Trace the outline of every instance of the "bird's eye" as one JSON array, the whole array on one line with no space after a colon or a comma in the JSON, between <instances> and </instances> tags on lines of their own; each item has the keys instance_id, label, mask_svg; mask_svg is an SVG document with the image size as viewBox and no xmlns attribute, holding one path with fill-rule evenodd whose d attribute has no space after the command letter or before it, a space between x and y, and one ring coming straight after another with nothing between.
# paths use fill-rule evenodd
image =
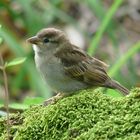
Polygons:
<instances>
[{"instance_id":1,"label":"bird's eye","mask_svg":"<svg viewBox=\"0 0 140 140\"><path fill-rule=\"evenodd\" d=\"M44 43L48 43L49 41L49 39L45 38L43 41Z\"/></svg>"}]
</instances>

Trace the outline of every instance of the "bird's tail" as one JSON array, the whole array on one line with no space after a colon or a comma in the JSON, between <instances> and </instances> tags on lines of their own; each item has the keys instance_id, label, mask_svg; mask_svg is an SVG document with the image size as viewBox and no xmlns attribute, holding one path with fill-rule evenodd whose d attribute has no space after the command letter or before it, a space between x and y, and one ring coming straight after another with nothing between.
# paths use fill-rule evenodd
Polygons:
<instances>
[{"instance_id":1,"label":"bird's tail","mask_svg":"<svg viewBox=\"0 0 140 140\"><path fill-rule=\"evenodd\" d=\"M120 91L122 93L124 94L122 95L128 95L129 94L129 90L116 81L114 80L108 80L105 84L105 86L112 89L116 89Z\"/></svg>"}]
</instances>

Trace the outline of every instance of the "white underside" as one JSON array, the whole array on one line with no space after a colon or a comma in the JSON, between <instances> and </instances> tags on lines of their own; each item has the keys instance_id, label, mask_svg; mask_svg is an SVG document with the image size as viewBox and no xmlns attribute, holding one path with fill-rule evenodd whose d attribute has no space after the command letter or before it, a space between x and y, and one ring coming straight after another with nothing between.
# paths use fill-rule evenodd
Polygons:
<instances>
[{"instance_id":1,"label":"white underside","mask_svg":"<svg viewBox=\"0 0 140 140\"><path fill-rule=\"evenodd\" d=\"M47 54L40 57L37 52L38 47L37 49L36 45L34 45L33 48L35 52L35 61L37 68L41 74L43 78L50 87L52 89L58 92L65 92L67 93L87 88L87 85L86 85L81 82L77 81L66 75L65 74L63 67L59 64L61 63L56 63L56 58L58 62L59 60L55 57L51 57L49 52ZM48 60L49 58L49 62L48 64ZM49 57L46 57L47 56Z\"/></svg>"}]
</instances>

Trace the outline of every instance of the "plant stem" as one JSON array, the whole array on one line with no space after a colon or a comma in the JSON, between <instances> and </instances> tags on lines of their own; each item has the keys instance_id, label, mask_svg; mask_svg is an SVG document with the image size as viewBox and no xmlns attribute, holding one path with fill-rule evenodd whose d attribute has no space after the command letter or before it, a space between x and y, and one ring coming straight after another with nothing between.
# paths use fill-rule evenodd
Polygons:
<instances>
[{"instance_id":1,"label":"plant stem","mask_svg":"<svg viewBox=\"0 0 140 140\"><path fill-rule=\"evenodd\" d=\"M6 67L4 65L4 61L2 56L0 53L0 59L2 66L0 68L1 69L3 73L4 81L5 95L5 106L7 114L7 139L10 140L10 128L9 113L9 96L8 85L8 81L6 71Z\"/></svg>"}]
</instances>

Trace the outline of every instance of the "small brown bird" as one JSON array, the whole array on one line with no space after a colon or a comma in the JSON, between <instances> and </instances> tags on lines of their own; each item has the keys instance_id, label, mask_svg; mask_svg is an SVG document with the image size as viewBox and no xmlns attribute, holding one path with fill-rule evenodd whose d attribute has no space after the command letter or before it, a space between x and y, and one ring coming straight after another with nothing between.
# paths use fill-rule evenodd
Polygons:
<instances>
[{"instance_id":1,"label":"small brown bird","mask_svg":"<svg viewBox=\"0 0 140 140\"><path fill-rule=\"evenodd\" d=\"M36 66L43 78L46 82L51 88L53 90L57 92L63 93L63 95L68 95L72 92L79 90L96 87L105 87L113 89L117 89L125 95L129 94L129 90L124 87L114 80L113 80L107 75L106 70L108 66L108 65L101 61L95 58L90 56L85 52L78 47L70 43L69 39L67 37L63 31L53 28L45 28L38 32L35 36L28 39L27 41L33 44L33 48L35 52L35 60Z\"/></svg>"}]
</instances>

